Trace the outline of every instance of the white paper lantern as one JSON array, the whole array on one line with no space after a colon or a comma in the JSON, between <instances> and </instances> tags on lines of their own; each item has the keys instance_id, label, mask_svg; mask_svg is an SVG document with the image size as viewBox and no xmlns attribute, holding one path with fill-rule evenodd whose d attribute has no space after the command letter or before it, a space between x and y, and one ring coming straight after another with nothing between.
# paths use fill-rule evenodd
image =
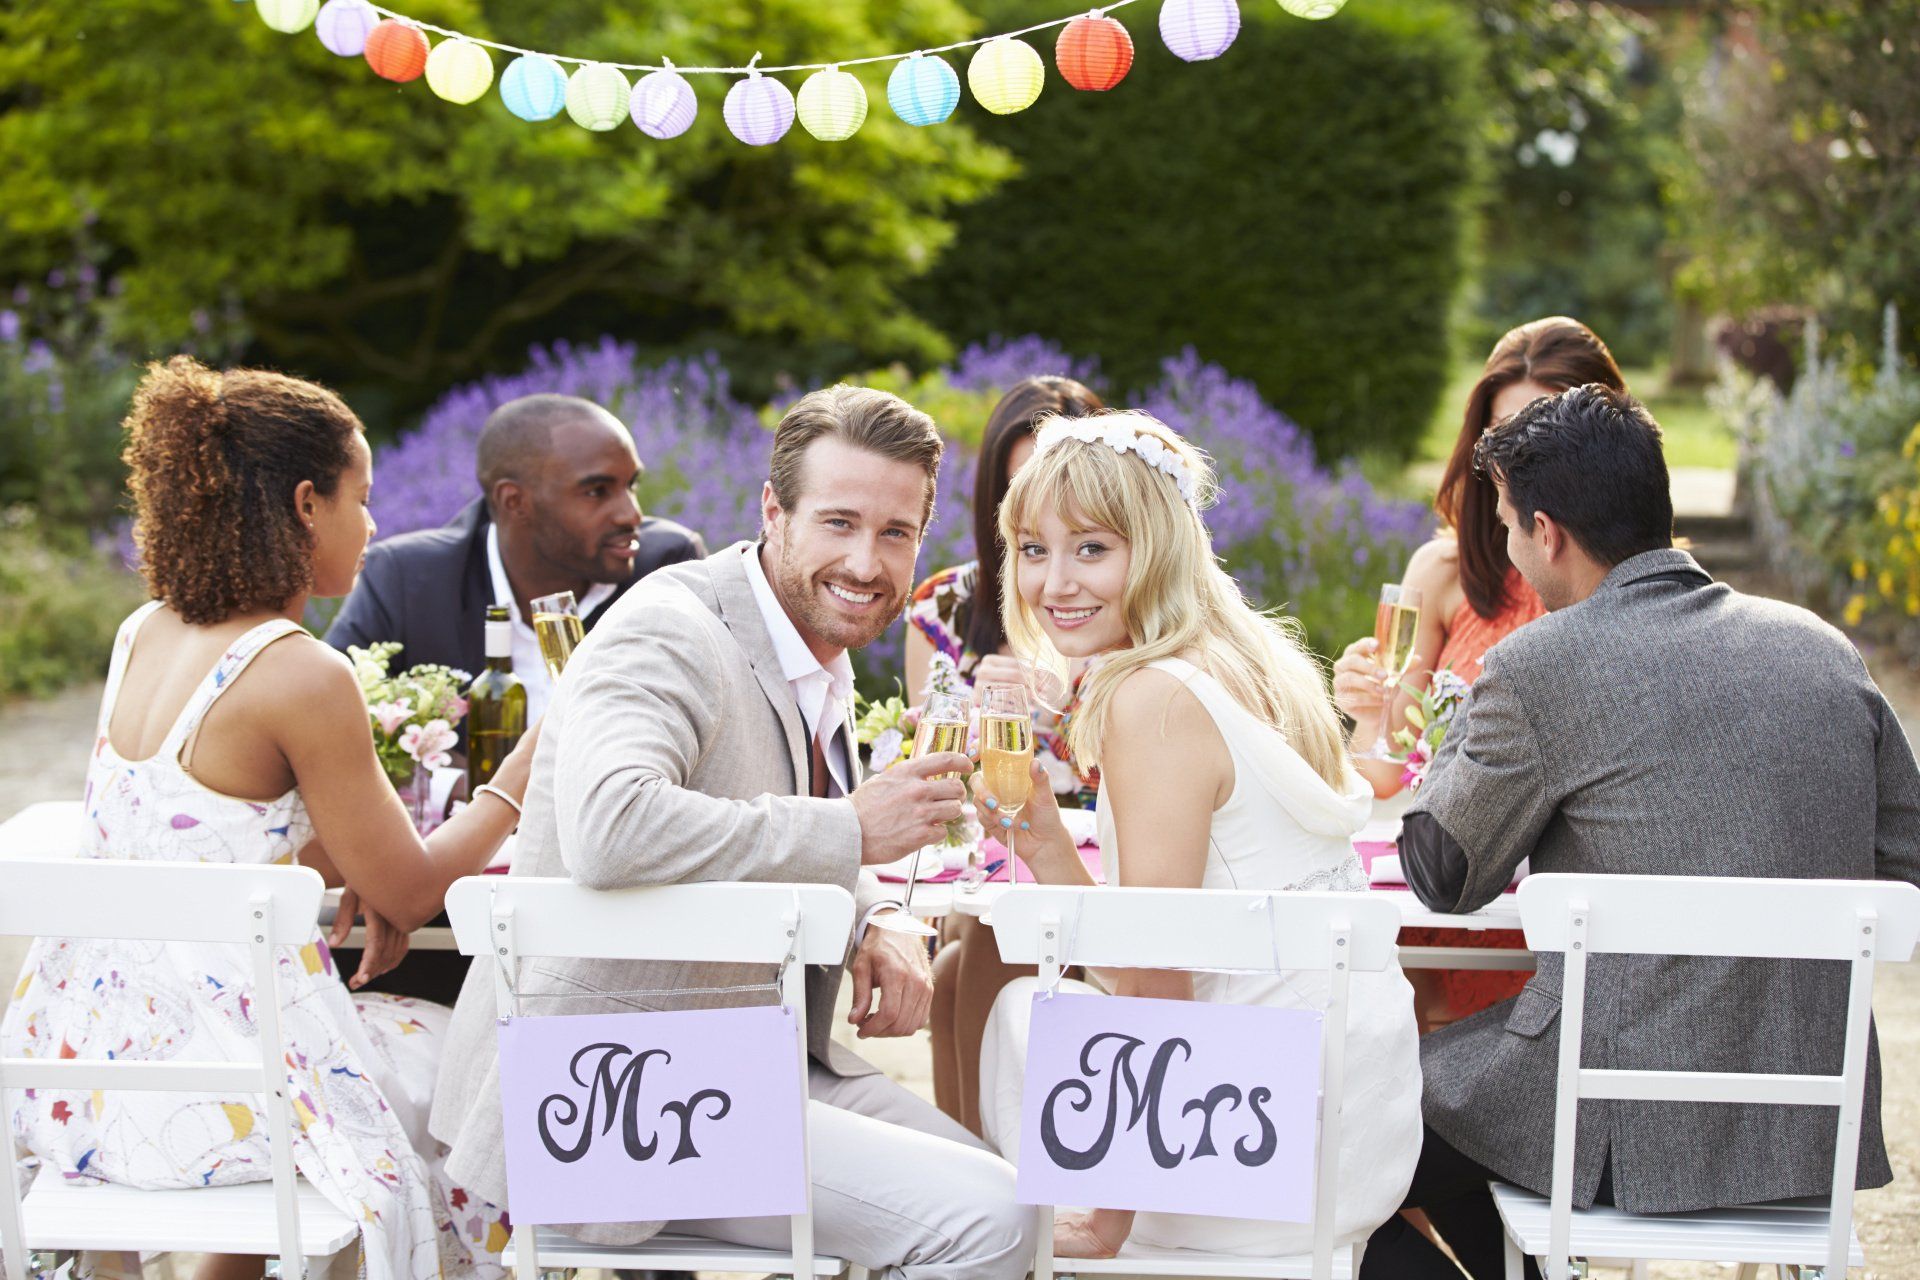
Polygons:
<instances>
[{"instance_id":1,"label":"white paper lantern","mask_svg":"<svg viewBox=\"0 0 1920 1280\"><path fill-rule=\"evenodd\" d=\"M803 83L797 98L797 113L799 121L809 134L822 141L842 141L852 137L864 122L868 113L868 100L864 87L856 77L834 66L816 73Z\"/></svg>"},{"instance_id":2,"label":"white paper lantern","mask_svg":"<svg viewBox=\"0 0 1920 1280\"><path fill-rule=\"evenodd\" d=\"M795 115L795 103L791 91L779 80L750 70L747 78L739 81L730 89L724 103L723 114L730 131L741 141L752 146L770 145L785 135L792 125Z\"/></svg>"},{"instance_id":3,"label":"white paper lantern","mask_svg":"<svg viewBox=\"0 0 1920 1280\"><path fill-rule=\"evenodd\" d=\"M367 36L380 20L379 15L366 0L327 0L318 13L315 23L316 34L325 48L337 56L358 57L364 53Z\"/></svg>"},{"instance_id":4,"label":"white paper lantern","mask_svg":"<svg viewBox=\"0 0 1920 1280\"><path fill-rule=\"evenodd\" d=\"M1027 109L1040 95L1045 75L1044 64L1038 52L1023 41L1009 37L999 37L981 45L969 63L967 77L970 90L983 107L995 114L1011 114Z\"/></svg>"},{"instance_id":5,"label":"white paper lantern","mask_svg":"<svg viewBox=\"0 0 1920 1280\"><path fill-rule=\"evenodd\" d=\"M580 126L591 131L606 131L614 129L627 117L631 93L629 83L620 70L605 64L583 64L569 78L565 96L567 113Z\"/></svg>"},{"instance_id":6,"label":"white paper lantern","mask_svg":"<svg viewBox=\"0 0 1920 1280\"><path fill-rule=\"evenodd\" d=\"M320 0L257 0L256 9L263 22L271 28L281 33L292 34L306 29L315 20Z\"/></svg>"},{"instance_id":7,"label":"white paper lantern","mask_svg":"<svg viewBox=\"0 0 1920 1280\"><path fill-rule=\"evenodd\" d=\"M1217 58L1232 45L1240 29L1241 17L1237 0L1165 0L1159 15L1159 28L1165 46L1182 60L1193 62Z\"/></svg>"},{"instance_id":8,"label":"white paper lantern","mask_svg":"<svg viewBox=\"0 0 1920 1280\"><path fill-rule=\"evenodd\" d=\"M468 40L456 38L444 41L432 50L427 60L425 76L431 90L442 99L461 105L472 103L484 95L492 85L494 74L491 58L484 48Z\"/></svg>"},{"instance_id":9,"label":"white paper lantern","mask_svg":"<svg viewBox=\"0 0 1920 1280\"><path fill-rule=\"evenodd\" d=\"M636 126L651 137L664 140L676 137L686 132L696 117L697 101L694 91L686 79L673 69L670 60L663 69L649 73L635 84L630 97L630 115Z\"/></svg>"}]
</instances>

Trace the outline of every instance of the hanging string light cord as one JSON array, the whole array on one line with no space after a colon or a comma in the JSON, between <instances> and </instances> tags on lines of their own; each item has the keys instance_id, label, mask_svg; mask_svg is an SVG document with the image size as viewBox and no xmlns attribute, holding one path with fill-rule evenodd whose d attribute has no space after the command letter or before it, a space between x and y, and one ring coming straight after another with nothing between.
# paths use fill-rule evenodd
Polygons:
<instances>
[{"instance_id":1,"label":"hanging string light cord","mask_svg":"<svg viewBox=\"0 0 1920 1280\"><path fill-rule=\"evenodd\" d=\"M446 38L458 39L508 54L549 58L552 62L607 66L626 71L672 70L681 74L739 75L809 71L902 61L917 55L942 53L981 46L997 39L1018 37L1065 25L1090 12L1099 16L1131 4L1136 0L1114 0L1095 9L1078 11L1068 16L1013 31L911 51L829 62L760 67L758 52L748 65L731 67L684 67L663 59L661 64L625 63L544 53L472 36L425 22L377 4L368 5L374 12Z\"/></svg>"}]
</instances>

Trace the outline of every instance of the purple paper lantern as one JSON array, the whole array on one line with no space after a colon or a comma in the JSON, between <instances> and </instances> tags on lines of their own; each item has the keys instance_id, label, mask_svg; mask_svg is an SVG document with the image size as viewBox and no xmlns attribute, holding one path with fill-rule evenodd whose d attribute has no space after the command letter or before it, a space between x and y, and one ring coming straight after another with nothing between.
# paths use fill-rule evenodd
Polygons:
<instances>
[{"instance_id":1,"label":"purple paper lantern","mask_svg":"<svg viewBox=\"0 0 1920 1280\"><path fill-rule=\"evenodd\" d=\"M1159 15L1159 29L1166 47L1182 60L1192 62L1218 58L1233 43L1240 29L1241 18L1237 0L1165 0Z\"/></svg>"},{"instance_id":2,"label":"purple paper lantern","mask_svg":"<svg viewBox=\"0 0 1920 1280\"><path fill-rule=\"evenodd\" d=\"M780 81L751 69L747 78L736 83L729 92L724 103L723 114L730 131L740 140L750 146L764 146L779 141L791 127L795 117L795 100L790 90Z\"/></svg>"},{"instance_id":3,"label":"purple paper lantern","mask_svg":"<svg viewBox=\"0 0 1920 1280\"><path fill-rule=\"evenodd\" d=\"M327 0L315 19L314 27L320 41L333 54L343 57L358 57L363 54L368 33L381 21L379 15L366 0Z\"/></svg>"},{"instance_id":4,"label":"purple paper lantern","mask_svg":"<svg viewBox=\"0 0 1920 1280\"><path fill-rule=\"evenodd\" d=\"M630 113L634 124L651 137L664 140L676 137L686 132L695 119L697 108L695 93L686 79L673 69L669 61L664 69L651 72L635 84L630 97Z\"/></svg>"}]
</instances>

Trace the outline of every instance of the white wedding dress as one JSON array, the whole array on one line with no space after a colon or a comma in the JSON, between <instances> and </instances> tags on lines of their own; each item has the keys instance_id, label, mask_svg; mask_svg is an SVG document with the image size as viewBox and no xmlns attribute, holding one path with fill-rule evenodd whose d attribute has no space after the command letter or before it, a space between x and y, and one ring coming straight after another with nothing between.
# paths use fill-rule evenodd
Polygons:
<instances>
[{"instance_id":1,"label":"white wedding dress","mask_svg":"<svg viewBox=\"0 0 1920 1280\"><path fill-rule=\"evenodd\" d=\"M1350 842L1370 813L1371 793L1358 779L1342 794L1321 779L1279 733L1241 708L1215 679L1181 659L1160 659L1151 665L1180 679L1210 713L1226 744L1235 770L1233 794L1213 815L1201 888L1365 891L1368 883ZM1397 964L1383 972L1352 974L1335 1224L1337 1241L1361 1240L1398 1210L1410 1183L1422 1142L1420 1066L1411 988ZM1028 1021L1038 980L1026 977L1008 985L996 1000L983 1040L980 1078L983 1137L1017 1165ZM1129 1240L1142 1246L1278 1256L1310 1253L1313 1229L1308 1224L1141 1212ZM1328 997L1328 979L1316 974L1194 973L1195 997L1203 1001L1323 1010ZM1099 812L1102 858L1108 884L1125 884L1124 863L1103 790ZM1060 989L1092 994L1095 988L1068 981Z\"/></svg>"}]
</instances>

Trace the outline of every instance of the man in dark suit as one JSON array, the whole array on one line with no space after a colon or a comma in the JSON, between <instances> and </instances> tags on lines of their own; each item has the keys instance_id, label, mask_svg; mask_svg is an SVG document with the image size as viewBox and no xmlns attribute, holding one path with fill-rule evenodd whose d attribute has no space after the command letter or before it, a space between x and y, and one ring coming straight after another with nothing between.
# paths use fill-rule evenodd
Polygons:
<instances>
[{"instance_id":1,"label":"man in dark suit","mask_svg":"<svg viewBox=\"0 0 1920 1280\"><path fill-rule=\"evenodd\" d=\"M1846 637L1804 609L1739 593L1712 581L1687 552L1672 547L1669 484L1657 426L1632 398L1592 384L1534 402L1481 438L1476 461L1495 480L1511 558L1551 612L1494 645L1404 824L1399 847L1407 880L1429 909L1466 913L1493 901L1527 857L1534 872L1920 880L1920 773L1899 721ZM1406 1206L1422 1209L1475 1280L1503 1275L1502 1230L1486 1185L1490 1175L1546 1195L1550 1189L1562 960L1550 953L1519 996L1426 1037L1421 1050L1426 1138ZM1847 1008L1845 966L1764 960L1597 955L1590 961L1582 1056L1588 1068L1839 1074ZM1580 1209L1602 1201L1633 1213L1677 1212L1829 1193L1837 1116L1825 1108L1600 1100L1582 1104L1577 1120L1573 1199ZM1434 1245L1397 1217L1376 1232L1364 1257L1364 1280L1459 1276ZM1892 1179L1881 1128L1877 1052L1869 1060L1857 1185L1877 1188Z\"/></svg>"},{"instance_id":2,"label":"man in dark suit","mask_svg":"<svg viewBox=\"0 0 1920 1280\"><path fill-rule=\"evenodd\" d=\"M644 471L627 428L607 410L582 398L537 394L508 402L491 413L478 443L477 474L482 493L445 526L389 538L370 547L359 579L324 638L338 649L388 640L402 644L391 669L436 662L477 674L484 664L484 610L493 603L508 604L514 623L514 671L528 687L530 721L539 718L551 689L532 629L530 601L559 591L573 591L588 631L629 586L665 565L704 558L706 551L700 535L672 521L643 515L631 490Z\"/></svg>"}]
</instances>

